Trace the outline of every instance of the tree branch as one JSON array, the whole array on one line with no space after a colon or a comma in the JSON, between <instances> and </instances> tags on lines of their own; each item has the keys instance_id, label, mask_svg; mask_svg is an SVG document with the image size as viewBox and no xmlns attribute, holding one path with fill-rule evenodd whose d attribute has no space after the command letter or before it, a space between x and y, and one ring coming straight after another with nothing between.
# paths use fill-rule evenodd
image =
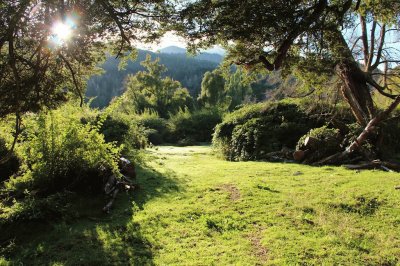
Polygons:
<instances>
[{"instance_id":1,"label":"tree branch","mask_svg":"<svg viewBox=\"0 0 400 266\"><path fill-rule=\"evenodd\" d=\"M368 60L369 56L368 52L369 50L368 45L367 28L365 18L361 15L358 17L360 18L360 22L362 33L361 37L363 42L363 47L364 61L364 65L367 66L368 66Z\"/></svg>"},{"instance_id":2,"label":"tree branch","mask_svg":"<svg viewBox=\"0 0 400 266\"><path fill-rule=\"evenodd\" d=\"M22 120L18 112L16 113L15 128L15 132L14 139L12 145L10 149L4 157L0 159L0 165L5 163L11 158L19 136L21 132L21 124Z\"/></svg>"},{"instance_id":3,"label":"tree branch","mask_svg":"<svg viewBox=\"0 0 400 266\"><path fill-rule=\"evenodd\" d=\"M376 69L378 66L382 56L382 52L385 40L386 26L387 25L383 24L381 29L380 38L380 43L378 48L377 55L375 62L370 68L372 70Z\"/></svg>"},{"instance_id":4,"label":"tree branch","mask_svg":"<svg viewBox=\"0 0 400 266\"><path fill-rule=\"evenodd\" d=\"M374 55L375 43L375 33L377 22L375 21L373 21L371 30L370 39L370 48L369 55L366 67L367 71L370 71L371 66Z\"/></svg>"},{"instance_id":5,"label":"tree branch","mask_svg":"<svg viewBox=\"0 0 400 266\"><path fill-rule=\"evenodd\" d=\"M81 92L79 88L78 81L77 81L75 73L69 61L60 53L59 54L59 55L63 61L64 61L72 76L74 85L79 97L80 97L80 107L84 106L83 105L83 97Z\"/></svg>"}]
</instances>

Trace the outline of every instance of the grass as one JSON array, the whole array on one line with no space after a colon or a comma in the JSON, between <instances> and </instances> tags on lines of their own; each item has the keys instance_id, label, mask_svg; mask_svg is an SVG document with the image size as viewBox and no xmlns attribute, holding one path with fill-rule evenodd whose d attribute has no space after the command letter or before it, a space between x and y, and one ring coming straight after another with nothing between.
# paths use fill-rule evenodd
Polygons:
<instances>
[{"instance_id":1,"label":"grass","mask_svg":"<svg viewBox=\"0 0 400 266\"><path fill-rule=\"evenodd\" d=\"M311 264L340 265L400 265L400 191L394 188L400 184L399 174L376 171L365 171L357 172L335 167L312 167L294 164L255 162L228 162L215 158L209 146L183 147L163 146L148 151L148 165L138 168L138 181L141 187L132 195L120 195L111 216L99 214L103 199L83 199L76 207L79 211L78 217L69 221L45 224L37 230L32 228L2 247L0 264L75 265L280 265Z\"/></svg>"}]
</instances>

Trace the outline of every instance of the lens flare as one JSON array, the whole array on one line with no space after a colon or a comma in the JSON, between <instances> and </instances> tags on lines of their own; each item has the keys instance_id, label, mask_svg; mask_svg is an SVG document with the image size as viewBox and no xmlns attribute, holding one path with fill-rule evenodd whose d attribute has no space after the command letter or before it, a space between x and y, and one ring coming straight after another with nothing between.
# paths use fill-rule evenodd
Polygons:
<instances>
[{"instance_id":1,"label":"lens flare","mask_svg":"<svg viewBox=\"0 0 400 266\"><path fill-rule=\"evenodd\" d=\"M69 40L72 38L74 30L76 27L74 20L69 17L67 17L63 21L59 21L55 22L51 28L51 35L49 36L50 46L54 48L64 45Z\"/></svg>"},{"instance_id":2,"label":"lens flare","mask_svg":"<svg viewBox=\"0 0 400 266\"><path fill-rule=\"evenodd\" d=\"M62 41L66 41L71 38L72 32L72 27L69 25L65 23L61 22L56 22L58 23L54 24L51 31L52 31L53 36L61 40Z\"/></svg>"}]
</instances>

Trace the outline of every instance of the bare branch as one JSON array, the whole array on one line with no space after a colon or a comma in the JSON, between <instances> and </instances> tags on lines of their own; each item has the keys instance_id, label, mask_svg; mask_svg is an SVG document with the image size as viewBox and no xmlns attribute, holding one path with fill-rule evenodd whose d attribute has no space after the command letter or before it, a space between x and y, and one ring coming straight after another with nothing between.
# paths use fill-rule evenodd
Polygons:
<instances>
[{"instance_id":1,"label":"bare branch","mask_svg":"<svg viewBox=\"0 0 400 266\"><path fill-rule=\"evenodd\" d=\"M371 67L371 70L373 70L377 68L381 59L382 55L382 51L385 40L386 26L384 23L381 28L380 39L380 43L378 48L377 55L375 62Z\"/></svg>"},{"instance_id":2,"label":"bare branch","mask_svg":"<svg viewBox=\"0 0 400 266\"><path fill-rule=\"evenodd\" d=\"M370 49L368 58L366 66L367 71L369 71L371 66L374 55L375 43L375 33L377 22L375 21L373 21L371 30L370 39Z\"/></svg>"},{"instance_id":3,"label":"bare branch","mask_svg":"<svg viewBox=\"0 0 400 266\"><path fill-rule=\"evenodd\" d=\"M374 87L379 93L387 97L393 99L395 99L400 96L398 95L396 95L390 94L384 91L386 88L382 86L381 86L373 79L369 76L368 78L367 76L367 83Z\"/></svg>"},{"instance_id":4,"label":"bare branch","mask_svg":"<svg viewBox=\"0 0 400 266\"><path fill-rule=\"evenodd\" d=\"M365 18L361 15L359 16L360 20L360 21L362 33L361 37L363 42L364 63L365 66L368 66L368 60L369 56L368 51L369 50L368 45L367 32L367 28Z\"/></svg>"},{"instance_id":5,"label":"bare branch","mask_svg":"<svg viewBox=\"0 0 400 266\"><path fill-rule=\"evenodd\" d=\"M72 76L74 85L79 97L80 97L80 107L84 106L83 105L83 98L82 93L79 88L78 82L76 78L76 75L69 61L60 53L59 54L59 55L63 61L64 61Z\"/></svg>"}]
</instances>

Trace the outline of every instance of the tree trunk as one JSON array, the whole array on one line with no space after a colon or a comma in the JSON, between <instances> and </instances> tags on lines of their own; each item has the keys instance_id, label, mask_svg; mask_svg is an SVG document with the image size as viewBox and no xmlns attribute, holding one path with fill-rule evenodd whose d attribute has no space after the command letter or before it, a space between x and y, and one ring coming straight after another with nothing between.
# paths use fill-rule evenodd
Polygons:
<instances>
[{"instance_id":1,"label":"tree trunk","mask_svg":"<svg viewBox=\"0 0 400 266\"><path fill-rule=\"evenodd\" d=\"M359 124L362 126L366 126L368 122L375 116L375 110L370 90L368 86L366 76L354 58L341 32L339 31L334 31L329 44L330 48L334 55L338 60L335 70L342 82L341 91L343 96L348 103L354 116Z\"/></svg>"}]
</instances>

